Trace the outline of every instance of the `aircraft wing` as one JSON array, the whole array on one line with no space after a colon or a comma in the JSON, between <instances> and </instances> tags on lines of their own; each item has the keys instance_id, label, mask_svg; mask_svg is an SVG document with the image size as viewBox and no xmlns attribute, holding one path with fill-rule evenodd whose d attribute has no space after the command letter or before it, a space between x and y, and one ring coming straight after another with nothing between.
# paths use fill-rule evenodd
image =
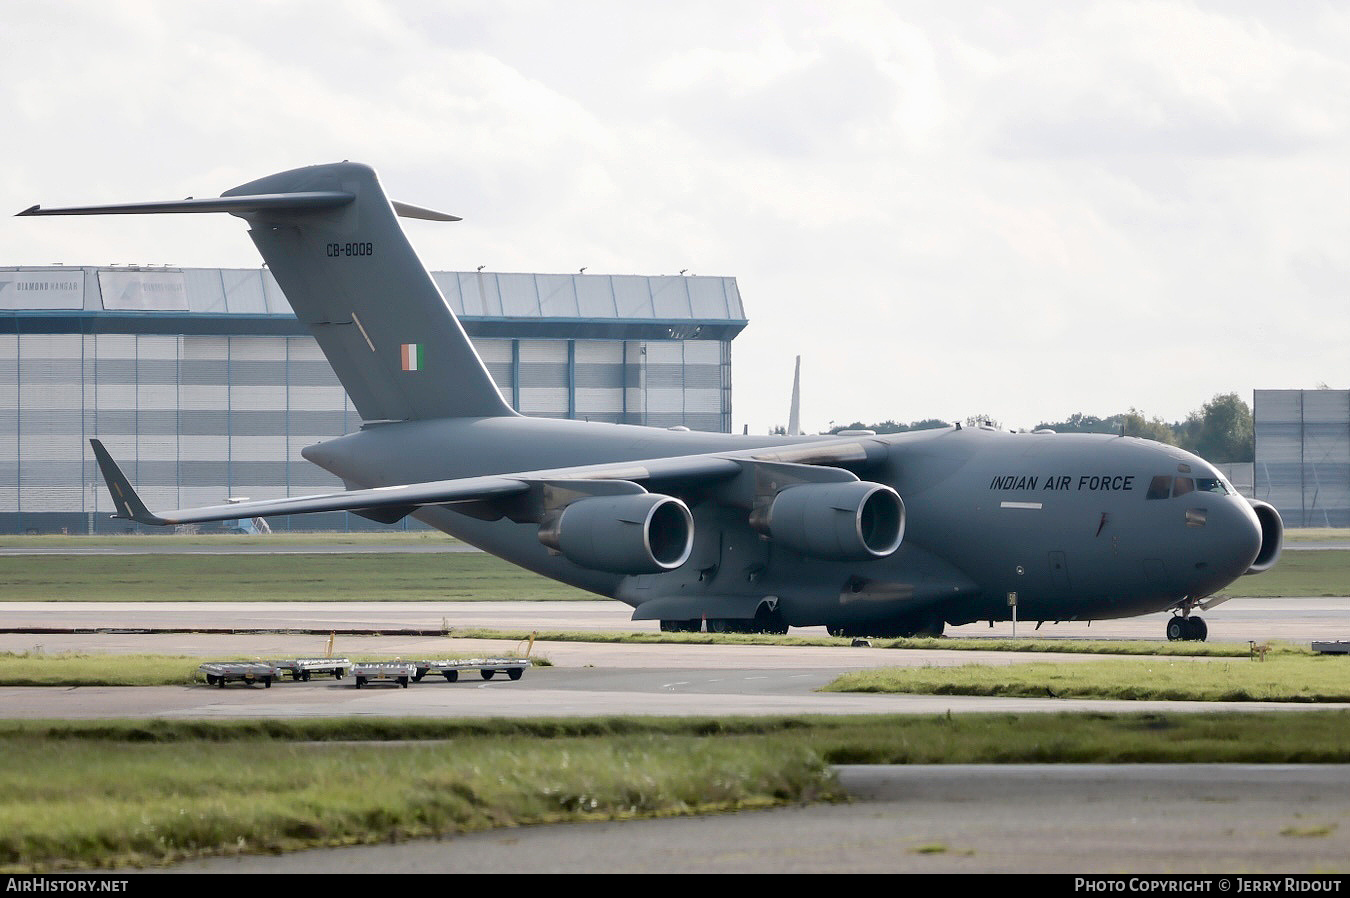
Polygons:
<instances>
[{"instance_id":1,"label":"aircraft wing","mask_svg":"<svg viewBox=\"0 0 1350 898\"><path fill-rule=\"evenodd\" d=\"M730 479L758 465L818 465L865 461L868 453L858 442L833 440L712 454L702 454L483 476L343 491L290 498L246 501L162 512L150 512L100 440L89 440L117 511L113 517L154 525L170 525L329 511L392 512L394 520L418 507L432 505L488 503L522 499L546 486L580 494L645 492L637 482L704 483Z\"/></svg>"},{"instance_id":2,"label":"aircraft wing","mask_svg":"<svg viewBox=\"0 0 1350 898\"><path fill-rule=\"evenodd\" d=\"M331 511L357 511L481 500L513 495L528 490L527 482L509 477L490 476L348 491L281 499L248 501L155 513L148 510L128 480L99 440L91 439L93 450L117 511L116 518L132 520L143 524L170 525L289 514Z\"/></svg>"}]
</instances>

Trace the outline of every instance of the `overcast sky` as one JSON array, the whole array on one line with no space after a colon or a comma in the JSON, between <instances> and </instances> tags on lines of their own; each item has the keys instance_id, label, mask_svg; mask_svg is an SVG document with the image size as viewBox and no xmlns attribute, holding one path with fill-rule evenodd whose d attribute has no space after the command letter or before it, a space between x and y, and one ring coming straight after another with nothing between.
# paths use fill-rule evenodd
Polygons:
<instances>
[{"instance_id":1,"label":"overcast sky","mask_svg":"<svg viewBox=\"0 0 1350 898\"><path fill-rule=\"evenodd\" d=\"M759 432L786 422L794 356L803 355L802 423L808 432L847 422L989 415L1016 428L1081 412L1105 416L1131 407L1173 421L1222 392L1350 385L1350 4L1338 2L586 2L9 2L0 25L0 195L11 212L31 206L209 196L279 169L349 158L375 166L392 197L464 216L460 224L404 223L430 269L559 272L734 275L751 324L733 344L734 424ZM0 264L170 263L185 266L258 267L244 224L231 216L149 217L0 220Z\"/></svg>"}]
</instances>

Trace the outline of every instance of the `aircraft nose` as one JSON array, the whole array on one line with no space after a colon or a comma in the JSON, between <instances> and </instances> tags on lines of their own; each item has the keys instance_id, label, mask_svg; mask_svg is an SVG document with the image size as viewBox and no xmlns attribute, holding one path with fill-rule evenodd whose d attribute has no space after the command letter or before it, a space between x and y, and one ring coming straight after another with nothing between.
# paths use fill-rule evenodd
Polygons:
<instances>
[{"instance_id":1,"label":"aircraft nose","mask_svg":"<svg viewBox=\"0 0 1350 898\"><path fill-rule=\"evenodd\" d=\"M1208 525L1216 557L1212 560L1214 568L1228 577L1228 583L1244 574L1256 560L1262 545L1262 530L1256 514L1249 503L1239 496L1234 496L1210 509Z\"/></svg>"}]
</instances>

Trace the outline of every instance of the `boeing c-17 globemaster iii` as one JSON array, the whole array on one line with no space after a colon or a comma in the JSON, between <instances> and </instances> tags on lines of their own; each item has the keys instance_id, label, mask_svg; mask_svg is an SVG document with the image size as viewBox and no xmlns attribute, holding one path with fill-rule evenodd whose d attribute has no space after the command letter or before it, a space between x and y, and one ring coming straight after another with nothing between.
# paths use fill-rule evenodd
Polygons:
<instances>
[{"instance_id":1,"label":"boeing c-17 globemaster iii","mask_svg":"<svg viewBox=\"0 0 1350 898\"><path fill-rule=\"evenodd\" d=\"M1270 569L1280 552L1284 527L1273 506L1242 497L1210 463L1175 447L1129 436L1006 432L979 426L887 435L750 436L523 417L505 403L468 337L406 238L395 216L453 222L453 216L389 200L370 167L343 161L274 174L209 199L27 210L20 215L228 212L247 222L250 235L299 319L308 326L364 421L359 431L305 448L302 456L343 480L346 492L150 512L99 440L91 441L119 518L157 526L343 509L389 525L409 515L524 568L631 605L634 620L658 620L663 631L786 632L788 627L822 625L835 635L938 635L946 625L1012 619L1038 622L1116 618L1170 610L1169 639L1205 639L1207 625L1193 612L1237 577Z\"/></svg>"}]
</instances>

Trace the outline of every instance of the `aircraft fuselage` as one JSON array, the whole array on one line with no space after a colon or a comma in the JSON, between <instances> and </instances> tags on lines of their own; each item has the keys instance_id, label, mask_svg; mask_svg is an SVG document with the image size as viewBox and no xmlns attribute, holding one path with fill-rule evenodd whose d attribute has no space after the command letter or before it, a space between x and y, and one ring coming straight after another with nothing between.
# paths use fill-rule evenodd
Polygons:
<instances>
[{"instance_id":1,"label":"aircraft fuselage","mask_svg":"<svg viewBox=\"0 0 1350 898\"><path fill-rule=\"evenodd\" d=\"M536 572L630 604L641 617L683 619L751 616L762 599L772 598L787 624L863 632L884 622L1006 620L1013 615L1008 596L1016 594L1017 616L1025 620L1106 619L1162 610L1212 594L1250 569L1262 548L1262 528L1252 507L1206 462L1180 449L1146 440L1105 435L1007 433L981 428L952 429L856 438L868 447L867 461L847 466L862 479L891 485L904 500L906 519L902 545L888 557L849 562L822 560L788 549L750 529L744 510L724 503L704 485L683 496L694 516L694 544L689 560L676 570L628 577L581 567L541 545L537 524L478 519L443 506L414 512L427 523ZM307 449L305 456L360 488L473 476L529 467L541 442L549 445L551 468L783 446L783 437L743 437L547 419L493 418L380 425ZM412 457L396 447L418 446Z\"/></svg>"}]
</instances>

